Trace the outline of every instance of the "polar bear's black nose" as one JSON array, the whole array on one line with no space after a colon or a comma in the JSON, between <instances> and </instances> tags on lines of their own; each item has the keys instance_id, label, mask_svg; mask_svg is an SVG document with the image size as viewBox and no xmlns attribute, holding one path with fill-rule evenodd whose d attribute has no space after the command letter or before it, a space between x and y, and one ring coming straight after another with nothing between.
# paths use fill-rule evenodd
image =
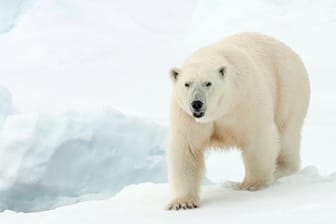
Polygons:
<instances>
[{"instance_id":1,"label":"polar bear's black nose","mask_svg":"<svg viewBox=\"0 0 336 224\"><path fill-rule=\"evenodd\" d=\"M191 104L193 109L197 111L198 111L202 108L203 104L201 101L197 100L193 101Z\"/></svg>"}]
</instances>

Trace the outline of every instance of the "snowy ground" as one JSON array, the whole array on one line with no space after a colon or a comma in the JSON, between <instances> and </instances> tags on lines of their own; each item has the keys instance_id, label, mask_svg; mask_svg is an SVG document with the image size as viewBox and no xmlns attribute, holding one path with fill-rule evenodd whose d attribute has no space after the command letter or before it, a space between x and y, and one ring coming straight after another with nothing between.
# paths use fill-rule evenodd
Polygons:
<instances>
[{"instance_id":1,"label":"snowy ground","mask_svg":"<svg viewBox=\"0 0 336 224\"><path fill-rule=\"evenodd\" d=\"M119 1L97 0L0 0L0 85L6 88L0 88L0 210L8 210L0 213L0 223L94 223L98 220L104 223L113 223L117 220L123 223L164 223L193 221L200 223L247 222L298 223L335 223L336 195L335 161L336 103L335 73L336 43L336 0L315 1L243 0L198 0L181 1L145 0L137 3L131 0ZM216 184L203 187L201 208L195 211L169 212L163 210L168 200L167 184L153 184L125 185L146 182L164 182L166 178L164 152L168 122L168 110L171 85L167 72L170 66L179 66L183 58L195 49L233 33L242 31L257 31L274 36L285 42L301 55L310 75L312 92L310 109L302 135L302 164L305 169L295 176L282 179L266 190L252 193L235 191L223 184L227 181L240 181L243 176L243 168L238 152L208 153L206 177ZM94 199L106 199L102 201L84 202L66 207L59 207L67 204ZM56 208L55 210L24 214L13 211L34 211ZM114 196L124 186L123 190Z\"/></svg>"},{"instance_id":2,"label":"snowy ground","mask_svg":"<svg viewBox=\"0 0 336 224\"><path fill-rule=\"evenodd\" d=\"M82 203L77 205L59 208L51 211L26 214L19 214L8 211L0 214L0 220L7 224L28 223L47 223L52 224L65 223L95 223L99 220L101 224L110 223L171 223L175 222L180 223L190 222L195 223L249 223L253 222L264 223L332 223L336 220L335 210L336 206L336 175L320 177L315 167L308 167L295 176L282 179L269 188L258 192L250 192L234 191L234 183L204 187L202 195L203 202L201 209L182 211L167 211L163 209L168 198L168 184L156 184L146 183L128 186L115 196L109 200Z\"/></svg>"}]
</instances>

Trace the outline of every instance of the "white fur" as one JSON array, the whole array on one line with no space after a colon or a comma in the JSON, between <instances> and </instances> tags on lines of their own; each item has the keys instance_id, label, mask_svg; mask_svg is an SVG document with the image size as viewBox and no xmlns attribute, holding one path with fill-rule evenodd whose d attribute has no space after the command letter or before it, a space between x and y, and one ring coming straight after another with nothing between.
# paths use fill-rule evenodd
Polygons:
<instances>
[{"instance_id":1,"label":"white fur","mask_svg":"<svg viewBox=\"0 0 336 224\"><path fill-rule=\"evenodd\" d=\"M288 47L279 41L263 35L254 33L242 33L228 37L221 41L198 50L188 58L180 69L175 69L171 72L174 85L171 103L171 123L168 150L167 152L169 181L171 193L170 209L187 208L197 207L199 203L199 190L204 167L203 153L206 148L217 148L224 149L232 147L238 147L242 152L245 169L245 177L241 185L242 190L257 190L270 184L277 178L284 175L288 175L298 170L300 166L300 137L302 125L308 108L310 92L307 73L301 59ZM202 93L206 100L206 108L205 116L201 118L194 118L190 110L190 106L195 88L201 88L203 82L211 82L212 86L207 89L203 88ZM225 67L225 73L223 78L218 72L219 67ZM188 89L183 85L187 82L193 83Z\"/></svg>"}]
</instances>

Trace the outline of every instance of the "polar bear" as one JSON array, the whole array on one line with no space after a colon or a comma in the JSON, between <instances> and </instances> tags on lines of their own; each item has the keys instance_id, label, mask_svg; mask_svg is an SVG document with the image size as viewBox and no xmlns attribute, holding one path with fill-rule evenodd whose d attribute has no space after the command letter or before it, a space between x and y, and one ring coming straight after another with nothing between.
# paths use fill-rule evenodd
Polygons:
<instances>
[{"instance_id":1,"label":"polar bear","mask_svg":"<svg viewBox=\"0 0 336 224\"><path fill-rule=\"evenodd\" d=\"M168 175L171 197L168 209L195 208L199 206L199 194L201 178L204 171L204 150L210 148L224 149L234 147L241 150L245 169L245 177L240 185L240 189L254 191L265 187L273 182L276 178L291 174L300 168L300 134L307 111L310 95L309 81L305 67L299 56L283 43L265 35L254 33L240 33L198 50L185 60L181 68L172 68L170 74L173 84L171 107L171 122L167 152L168 168Z\"/></svg>"}]
</instances>

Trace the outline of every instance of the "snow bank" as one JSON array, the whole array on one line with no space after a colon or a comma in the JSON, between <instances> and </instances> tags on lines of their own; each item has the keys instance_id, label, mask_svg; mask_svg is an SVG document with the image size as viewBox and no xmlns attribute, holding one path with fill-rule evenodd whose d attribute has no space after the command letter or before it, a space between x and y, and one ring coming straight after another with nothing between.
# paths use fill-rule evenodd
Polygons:
<instances>
[{"instance_id":1,"label":"snow bank","mask_svg":"<svg viewBox=\"0 0 336 224\"><path fill-rule=\"evenodd\" d=\"M107 110L99 112L71 112L60 114L41 114L37 115L17 114L8 115L11 105L8 91L0 89L0 117L3 121L8 114L1 130L0 141L0 209L9 209L17 211L35 211L49 209L62 205L92 198L105 198L122 189L125 185L149 181L154 182L161 182L166 180L166 173L164 151L166 133L165 129L155 124L128 117L113 110Z\"/></svg>"},{"instance_id":2,"label":"snow bank","mask_svg":"<svg viewBox=\"0 0 336 224\"><path fill-rule=\"evenodd\" d=\"M169 211L163 210L168 200L168 184L155 184L147 183L129 186L109 200L92 202L87 202L38 213L20 214L9 211L0 214L0 219L3 223L10 224L24 223L29 224L41 223L56 224L78 223L85 224L97 223L98 219L100 224L111 223L144 223L148 224L167 223L214 223L271 223L303 223L307 224L314 223L335 223L336 217L335 211L336 203L336 175L320 176L316 167L307 167L296 175L285 178L264 190L255 192L237 191L232 189L231 185L225 185L207 186L202 188L202 197L201 207L195 210Z\"/></svg>"}]
</instances>

